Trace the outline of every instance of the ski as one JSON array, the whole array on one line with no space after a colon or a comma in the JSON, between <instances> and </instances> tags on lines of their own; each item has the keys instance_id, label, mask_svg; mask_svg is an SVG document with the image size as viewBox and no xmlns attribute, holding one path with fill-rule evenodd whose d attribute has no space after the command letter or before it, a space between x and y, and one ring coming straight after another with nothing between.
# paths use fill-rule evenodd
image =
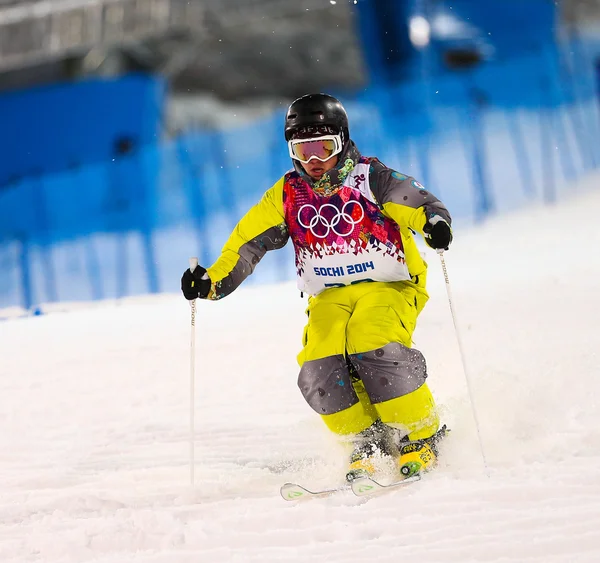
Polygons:
<instances>
[{"instance_id":1,"label":"ski","mask_svg":"<svg viewBox=\"0 0 600 563\"><path fill-rule=\"evenodd\" d=\"M351 482L351 489L356 496L365 496L380 492L402 487L421 480L421 476L418 474L411 477L393 482L389 484L385 485L369 477L359 477Z\"/></svg>"},{"instance_id":2,"label":"ski","mask_svg":"<svg viewBox=\"0 0 600 563\"><path fill-rule=\"evenodd\" d=\"M385 485L369 477L360 477L353 480L347 485L328 489L316 490L310 490L296 483L286 483L280 487L280 493L283 499L287 501L296 501L306 499L325 498L350 489L357 496L365 496L374 494L381 492L406 486L420 480L422 477L418 474L411 477L390 483Z\"/></svg>"},{"instance_id":3,"label":"ski","mask_svg":"<svg viewBox=\"0 0 600 563\"><path fill-rule=\"evenodd\" d=\"M310 498L323 498L331 496L337 493L350 490L348 485L339 487L314 491L309 490L304 487L294 483L286 483L280 487L280 493L283 499L287 501L295 501Z\"/></svg>"}]
</instances>

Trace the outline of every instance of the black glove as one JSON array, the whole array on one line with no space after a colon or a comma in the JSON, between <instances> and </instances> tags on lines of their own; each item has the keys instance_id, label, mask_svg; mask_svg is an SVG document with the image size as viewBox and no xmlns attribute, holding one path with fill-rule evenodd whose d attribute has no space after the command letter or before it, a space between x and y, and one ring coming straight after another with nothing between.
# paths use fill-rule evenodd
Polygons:
<instances>
[{"instance_id":1,"label":"black glove","mask_svg":"<svg viewBox=\"0 0 600 563\"><path fill-rule=\"evenodd\" d=\"M207 274L206 269L198 265L192 273L188 268L184 273L181 280L181 289L186 299L191 300L198 298L205 299L209 294L211 287L211 281Z\"/></svg>"},{"instance_id":2,"label":"black glove","mask_svg":"<svg viewBox=\"0 0 600 563\"><path fill-rule=\"evenodd\" d=\"M437 250L441 249L448 250L449 246L453 239L451 227L445 219L438 215L434 215L428 219L428 220L424 227L425 239L426 243L432 248Z\"/></svg>"}]
</instances>

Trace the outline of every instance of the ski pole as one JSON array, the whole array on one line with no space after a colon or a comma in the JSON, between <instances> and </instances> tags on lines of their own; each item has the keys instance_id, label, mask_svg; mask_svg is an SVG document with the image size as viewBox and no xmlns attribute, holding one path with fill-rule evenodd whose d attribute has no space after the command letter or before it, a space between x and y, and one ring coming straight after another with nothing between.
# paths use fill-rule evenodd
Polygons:
<instances>
[{"instance_id":1,"label":"ski pole","mask_svg":"<svg viewBox=\"0 0 600 563\"><path fill-rule=\"evenodd\" d=\"M446 265L443 254L443 249L438 249L437 252L440 258L442 268L444 276L449 305L454 327L463 369L466 381L468 393L474 419L481 453L485 471L489 476L489 471L481 434L479 419L473 396L471 379L467 364L461 337L460 336L456 315L453 304L450 283Z\"/></svg>"},{"instance_id":2,"label":"ski pole","mask_svg":"<svg viewBox=\"0 0 600 563\"><path fill-rule=\"evenodd\" d=\"M190 483L194 487L195 479L195 345L196 341L195 332L196 299L190 301L191 309L191 330L190 353L190 403L189 407L190 425L189 445ZM190 271L193 272L198 265L198 257L193 257L189 259Z\"/></svg>"}]
</instances>

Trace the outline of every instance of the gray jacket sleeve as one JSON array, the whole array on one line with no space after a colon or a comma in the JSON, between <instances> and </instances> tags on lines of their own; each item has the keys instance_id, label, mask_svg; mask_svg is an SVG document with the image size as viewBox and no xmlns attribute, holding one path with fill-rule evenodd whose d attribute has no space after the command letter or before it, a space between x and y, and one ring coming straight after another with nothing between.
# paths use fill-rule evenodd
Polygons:
<instances>
[{"instance_id":1,"label":"gray jacket sleeve","mask_svg":"<svg viewBox=\"0 0 600 563\"><path fill-rule=\"evenodd\" d=\"M451 225L451 216L443 203L412 177L397 172L385 166L379 160L374 160L371 164L370 181L371 189L379 205L383 207L387 204L396 204L393 215L395 220L397 215L412 223L416 218L408 219L412 214L410 210L423 209L425 222L437 215ZM409 227L422 232L422 225L400 225Z\"/></svg>"}]
</instances>

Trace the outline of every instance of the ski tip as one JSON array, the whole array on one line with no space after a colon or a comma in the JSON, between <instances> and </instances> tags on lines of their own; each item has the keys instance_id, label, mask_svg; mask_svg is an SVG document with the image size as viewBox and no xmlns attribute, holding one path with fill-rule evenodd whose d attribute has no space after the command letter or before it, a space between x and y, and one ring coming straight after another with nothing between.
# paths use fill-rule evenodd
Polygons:
<instances>
[{"instance_id":1,"label":"ski tip","mask_svg":"<svg viewBox=\"0 0 600 563\"><path fill-rule=\"evenodd\" d=\"M417 474L405 479L393 482L385 485L369 477L361 477L354 480L351 484L352 492L357 496L364 496L387 490L406 486L421 479L421 475Z\"/></svg>"},{"instance_id":2,"label":"ski tip","mask_svg":"<svg viewBox=\"0 0 600 563\"><path fill-rule=\"evenodd\" d=\"M351 488L353 493L357 496L364 496L372 493L382 488L382 486L374 480L368 477L358 477L351 482Z\"/></svg>"},{"instance_id":3,"label":"ski tip","mask_svg":"<svg viewBox=\"0 0 600 563\"><path fill-rule=\"evenodd\" d=\"M303 487L299 485L292 483L286 483L280 487L280 493L284 500L289 501L294 501L312 494L312 493Z\"/></svg>"},{"instance_id":4,"label":"ski tip","mask_svg":"<svg viewBox=\"0 0 600 563\"><path fill-rule=\"evenodd\" d=\"M295 501L307 498L324 498L348 490L347 485L339 487L320 489L322 490L310 490L305 488L300 485L293 483L286 483L280 487L280 493L284 500L289 501Z\"/></svg>"}]
</instances>

